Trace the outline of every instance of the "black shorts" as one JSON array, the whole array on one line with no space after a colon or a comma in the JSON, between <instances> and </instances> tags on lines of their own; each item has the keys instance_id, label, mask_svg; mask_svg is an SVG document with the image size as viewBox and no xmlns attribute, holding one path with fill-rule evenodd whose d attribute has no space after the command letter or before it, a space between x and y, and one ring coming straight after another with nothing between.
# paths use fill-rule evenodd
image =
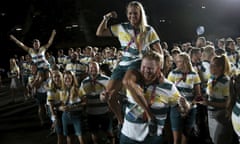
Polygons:
<instances>
[{"instance_id":1,"label":"black shorts","mask_svg":"<svg viewBox=\"0 0 240 144\"><path fill-rule=\"evenodd\" d=\"M112 130L112 120L111 116L107 113L106 114L96 115L92 115L88 114L87 117L88 127L90 132L94 133L100 130L107 132Z\"/></svg>"}]
</instances>

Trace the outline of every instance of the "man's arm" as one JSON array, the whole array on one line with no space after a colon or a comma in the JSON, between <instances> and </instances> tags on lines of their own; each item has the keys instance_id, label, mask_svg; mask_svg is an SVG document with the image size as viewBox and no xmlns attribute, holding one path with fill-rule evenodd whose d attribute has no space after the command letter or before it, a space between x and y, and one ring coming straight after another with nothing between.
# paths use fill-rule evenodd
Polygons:
<instances>
[{"instance_id":1,"label":"man's arm","mask_svg":"<svg viewBox=\"0 0 240 144\"><path fill-rule=\"evenodd\" d=\"M143 109L146 113L147 118L149 121L154 119L154 117L150 111L148 103L144 96L143 91L143 89L138 86L136 82L137 82L137 81L141 76L139 75L141 74L136 71L132 70L128 70L125 75L123 82L124 87L126 88L130 91L131 95L135 101L136 101L139 106L143 108Z\"/></svg>"},{"instance_id":2,"label":"man's arm","mask_svg":"<svg viewBox=\"0 0 240 144\"><path fill-rule=\"evenodd\" d=\"M13 41L20 47L24 50L28 52L30 48L25 45L14 36L11 34L10 37L11 40Z\"/></svg>"}]
</instances>

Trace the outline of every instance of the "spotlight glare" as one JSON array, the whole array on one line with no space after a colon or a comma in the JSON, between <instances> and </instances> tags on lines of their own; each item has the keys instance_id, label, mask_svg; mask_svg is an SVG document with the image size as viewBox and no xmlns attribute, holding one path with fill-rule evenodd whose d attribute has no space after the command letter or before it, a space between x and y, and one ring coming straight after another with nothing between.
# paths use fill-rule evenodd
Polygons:
<instances>
[{"instance_id":1,"label":"spotlight glare","mask_svg":"<svg viewBox=\"0 0 240 144\"><path fill-rule=\"evenodd\" d=\"M73 27L71 26L66 26L65 29L71 29Z\"/></svg>"},{"instance_id":2,"label":"spotlight glare","mask_svg":"<svg viewBox=\"0 0 240 144\"><path fill-rule=\"evenodd\" d=\"M73 24L72 27L75 28L79 26L77 24Z\"/></svg>"},{"instance_id":3,"label":"spotlight glare","mask_svg":"<svg viewBox=\"0 0 240 144\"><path fill-rule=\"evenodd\" d=\"M16 31L22 31L22 28L16 28Z\"/></svg>"}]
</instances>

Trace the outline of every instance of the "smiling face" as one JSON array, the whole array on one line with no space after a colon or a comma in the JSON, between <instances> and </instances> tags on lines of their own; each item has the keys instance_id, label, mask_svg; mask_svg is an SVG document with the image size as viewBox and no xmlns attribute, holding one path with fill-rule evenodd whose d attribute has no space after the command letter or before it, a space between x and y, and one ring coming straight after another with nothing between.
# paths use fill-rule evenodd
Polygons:
<instances>
[{"instance_id":1,"label":"smiling face","mask_svg":"<svg viewBox=\"0 0 240 144\"><path fill-rule=\"evenodd\" d=\"M127 12L127 17L129 21L132 26L137 27L140 25L141 19L141 12L140 8L136 6L130 5L129 7L128 5Z\"/></svg>"},{"instance_id":2,"label":"smiling face","mask_svg":"<svg viewBox=\"0 0 240 144\"><path fill-rule=\"evenodd\" d=\"M151 60L147 58L144 58L142 61L141 66L141 70L140 68L141 73L143 76L146 83L150 83L152 82L157 78L160 71L160 64L159 66L155 60Z\"/></svg>"},{"instance_id":3,"label":"smiling face","mask_svg":"<svg viewBox=\"0 0 240 144\"><path fill-rule=\"evenodd\" d=\"M40 41L38 39L34 39L33 43L33 47L36 51L37 50L40 48Z\"/></svg>"},{"instance_id":4,"label":"smiling face","mask_svg":"<svg viewBox=\"0 0 240 144\"><path fill-rule=\"evenodd\" d=\"M59 72L57 72L53 71L52 73L52 77L53 81L56 85L60 85L61 83L61 76Z\"/></svg>"},{"instance_id":5,"label":"smiling face","mask_svg":"<svg viewBox=\"0 0 240 144\"><path fill-rule=\"evenodd\" d=\"M177 68L180 70L182 70L184 66L184 62L182 57L181 56L177 56L176 58L176 62L175 60Z\"/></svg>"},{"instance_id":6,"label":"smiling face","mask_svg":"<svg viewBox=\"0 0 240 144\"><path fill-rule=\"evenodd\" d=\"M219 62L218 64L216 59L213 59L210 64L210 73L215 76L217 77L218 76L222 74L223 74L223 65L220 65Z\"/></svg>"},{"instance_id":7,"label":"smiling face","mask_svg":"<svg viewBox=\"0 0 240 144\"><path fill-rule=\"evenodd\" d=\"M70 88L72 86L73 80L73 76L71 74L67 73L64 75L64 83L66 87Z\"/></svg>"},{"instance_id":8,"label":"smiling face","mask_svg":"<svg viewBox=\"0 0 240 144\"><path fill-rule=\"evenodd\" d=\"M96 77L99 73L99 65L97 63L93 62L89 64L89 73L92 77Z\"/></svg>"}]
</instances>

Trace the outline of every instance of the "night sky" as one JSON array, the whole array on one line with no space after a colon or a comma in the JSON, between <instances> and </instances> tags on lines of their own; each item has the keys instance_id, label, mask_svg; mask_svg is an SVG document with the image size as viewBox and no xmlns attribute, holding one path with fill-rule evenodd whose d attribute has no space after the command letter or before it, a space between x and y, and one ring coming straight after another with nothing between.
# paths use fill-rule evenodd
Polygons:
<instances>
[{"instance_id":1,"label":"night sky","mask_svg":"<svg viewBox=\"0 0 240 144\"><path fill-rule=\"evenodd\" d=\"M22 55L26 53L14 43L9 40L9 34L13 34L27 45L31 47L33 38L39 38L42 44L46 43L50 35L52 29L57 29L57 34L53 44L50 48L55 52L58 48L83 47L87 45L98 46L114 45L119 47L117 39L111 38L99 38L95 36L96 29L104 14L113 10L117 11L118 15L118 19L114 19L110 23L116 23L126 21L125 7L130 0L1 0L0 5L0 46L1 52L0 56L1 62L0 67L4 67L8 66L8 58L15 54ZM214 42L219 38L226 37L230 37L234 38L240 35L240 0L141 0L148 16L148 23L153 26L159 35L161 41L167 41L169 44L174 43L179 43L188 41L193 42L197 38L196 29L199 26L205 26L205 32L203 36ZM15 31L19 27L23 29L22 31ZM74 27L74 25L78 25L78 27ZM7 59L3 59L4 55Z\"/></svg>"}]
</instances>

